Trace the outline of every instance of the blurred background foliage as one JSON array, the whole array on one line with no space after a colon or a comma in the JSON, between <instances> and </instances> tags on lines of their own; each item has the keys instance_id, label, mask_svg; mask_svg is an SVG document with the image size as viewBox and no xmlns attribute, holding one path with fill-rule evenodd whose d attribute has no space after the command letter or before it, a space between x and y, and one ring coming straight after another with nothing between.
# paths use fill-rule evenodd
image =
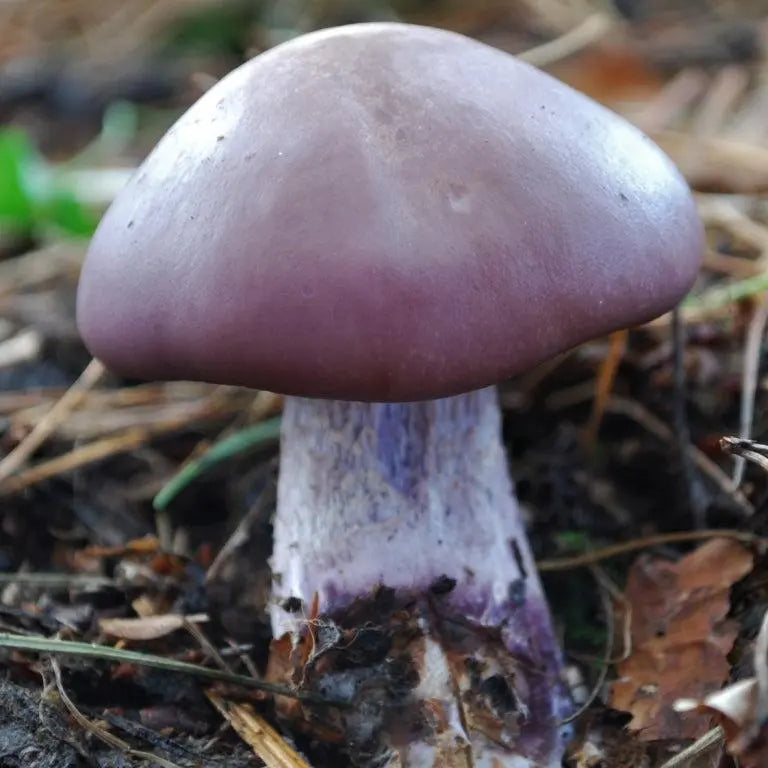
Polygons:
<instances>
[{"instance_id":1,"label":"blurred background foliage","mask_svg":"<svg viewBox=\"0 0 768 768\"><path fill-rule=\"evenodd\" d=\"M575 66L552 65L553 73L603 101L646 95L665 71L687 65L715 66L756 56L759 33L751 21L762 17L764 2L709 0L489 0L228 0L101 0L7 0L0 5L0 122L5 127L0 134L0 251L15 252L14 244L43 241L53 233L78 236L91 234L97 212L120 185L121 169L133 167L185 106L194 101L206 87L242 61L275 44L315 28L352 22L398 19L454 29L515 53L562 35L595 14L615 23L598 65L586 59ZM82 175L82 168L104 172Z\"/></svg>"}]
</instances>

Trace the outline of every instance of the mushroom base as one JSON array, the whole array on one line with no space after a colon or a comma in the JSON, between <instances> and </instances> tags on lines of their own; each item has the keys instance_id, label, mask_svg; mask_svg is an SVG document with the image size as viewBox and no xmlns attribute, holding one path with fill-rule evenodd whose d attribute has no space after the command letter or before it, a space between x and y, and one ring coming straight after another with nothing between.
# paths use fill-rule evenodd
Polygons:
<instances>
[{"instance_id":1,"label":"mushroom base","mask_svg":"<svg viewBox=\"0 0 768 768\"><path fill-rule=\"evenodd\" d=\"M357 720L362 707L372 714L368 738L343 728L345 744L375 743L408 766L446 765L559 766L566 733L557 723L569 706L560 679L560 661L546 605L515 499L500 436L501 417L494 389L486 389L456 397L418 403L370 404L288 398L285 406L273 560L275 661L285 671L300 669L303 684L354 701ZM383 686L401 693L382 705L388 716L374 716L368 697L380 687L375 684L395 661L407 672L402 686ZM331 664L325 676L316 674L324 654L346 657L341 666L356 669L356 683L338 678ZM378 662L349 662L365 655L371 627L382 630L383 655ZM433 728L409 729L413 707L432 712ZM448 760L440 745L451 745L457 756ZM287 654L285 635L299 645Z\"/></svg>"}]
</instances>

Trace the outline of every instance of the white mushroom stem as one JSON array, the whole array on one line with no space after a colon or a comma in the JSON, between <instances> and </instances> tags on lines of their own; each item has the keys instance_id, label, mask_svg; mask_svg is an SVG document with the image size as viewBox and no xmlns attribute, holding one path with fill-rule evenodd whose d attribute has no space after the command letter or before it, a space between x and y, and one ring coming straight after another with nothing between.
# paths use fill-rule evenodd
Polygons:
<instances>
[{"instance_id":1,"label":"white mushroom stem","mask_svg":"<svg viewBox=\"0 0 768 768\"><path fill-rule=\"evenodd\" d=\"M420 682L409 696L439 702L452 726L426 740L436 749L437 762L410 759L407 765L437 765L456 744L472 745L477 766L492 755L499 766L559 765L563 734L556 724L565 706L559 675L559 660L548 611L515 498L500 437L501 419L495 390L490 388L455 397L417 403L372 404L288 398L285 405L273 562L275 603L272 616L275 637L297 629L316 598L322 615L334 616L343 625L344 610L370 597L380 585L392 589L396 598L418 606L421 638L414 656ZM445 621L473 629L491 628L470 652L444 625ZM426 748L421 737L413 744L396 748L397 759ZM480 689L492 679L490 687L503 688L496 698Z\"/></svg>"}]
</instances>

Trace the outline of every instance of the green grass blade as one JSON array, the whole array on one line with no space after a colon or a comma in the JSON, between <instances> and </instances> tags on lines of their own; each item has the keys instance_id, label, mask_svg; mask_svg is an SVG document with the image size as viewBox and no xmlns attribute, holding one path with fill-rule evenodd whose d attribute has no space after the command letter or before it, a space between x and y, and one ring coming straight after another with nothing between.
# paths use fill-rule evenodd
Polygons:
<instances>
[{"instance_id":1,"label":"green grass blade","mask_svg":"<svg viewBox=\"0 0 768 768\"><path fill-rule=\"evenodd\" d=\"M157 494L152 502L156 511L162 511L189 485L212 468L238 454L270 444L279 439L281 420L279 416L261 422L228 437L212 446L203 456L186 464Z\"/></svg>"}]
</instances>

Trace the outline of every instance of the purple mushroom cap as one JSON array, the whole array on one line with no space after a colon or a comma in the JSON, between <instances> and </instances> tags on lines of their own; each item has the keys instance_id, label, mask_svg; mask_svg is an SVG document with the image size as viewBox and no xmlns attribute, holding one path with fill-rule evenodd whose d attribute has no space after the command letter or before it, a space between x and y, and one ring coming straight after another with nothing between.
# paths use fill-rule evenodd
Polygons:
<instances>
[{"instance_id":1,"label":"purple mushroom cap","mask_svg":"<svg viewBox=\"0 0 768 768\"><path fill-rule=\"evenodd\" d=\"M78 292L78 324L89 350L116 371L139 378L183 378L242 385L304 396L369 401L405 401L442 397L493 384L588 339L653 318L672 307L689 289L701 262L702 229L688 188L667 157L635 127L558 81L503 52L449 31L379 22L325 30L285 43L251 60L220 81L180 118L111 206L92 241Z\"/></svg>"}]
</instances>

